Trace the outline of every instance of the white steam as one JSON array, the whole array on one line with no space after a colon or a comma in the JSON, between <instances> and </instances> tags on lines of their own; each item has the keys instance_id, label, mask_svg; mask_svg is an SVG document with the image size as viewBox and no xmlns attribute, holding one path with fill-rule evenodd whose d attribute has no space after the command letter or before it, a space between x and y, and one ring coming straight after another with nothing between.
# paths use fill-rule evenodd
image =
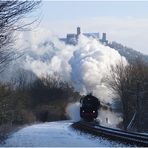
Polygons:
<instances>
[{"instance_id":1,"label":"white steam","mask_svg":"<svg viewBox=\"0 0 148 148\"><path fill-rule=\"evenodd\" d=\"M113 112L114 111L100 109L99 112L97 119L99 120L100 125L101 125L114 128L118 127L121 122L123 122L123 119L121 114Z\"/></svg>"},{"instance_id":2,"label":"white steam","mask_svg":"<svg viewBox=\"0 0 148 148\"><path fill-rule=\"evenodd\" d=\"M74 48L76 48L69 62L70 65L72 69L71 72L71 79L76 89L83 93L83 94L87 94L89 92L93 92L93 96L94 95L104 102L111 102L113 95L111 91L107 88L106 83L104 79L110 72L110 67L111 65L115 65L122 59L123 62L126 63L126 59L120 56L118 52L117 51L113 49L103 45L96 40L95 39L87 38L83 36L82 35L79 39L79 44Z\"/></svg>"},{"instance_id":3,"label":"white steam","mask_svg":"<svg viewBox=\"0 0 148 148\"><path fill-rule=\"evenodd\" d=\"M68 117L74 121L79 121L80 119L80 103L78 102L74 103L71 103L67 106L66 111Z\"/></svg>"},{"instance_id":4,"label":"white steam","mask_svg":"<svg viewBox=\"0 0 148 148\"><path fill-rule=\"evenodd\" d=\"M104 102L112 102L113 93L109 90L104 81L104 77L109 74L110 66L118 63L122 59L123 63L127 63L125 58L120 56L120 55L117 51L113 49L103 45L96 40L91 38L87 38L84 36L80 36L78 44L76 46L66 45L62 42L57 39L59 38L52 34L46 29L40 29L36 31L20 34L20 39L17 44L17 48L23 48L25 53L23 57L16 61L11 68L11 72L19 68L25 69L33 72L39 77L49 75L54 76L56 72L63 80L69 82L73 84L74 88L82 94L86 94L90 92Z\"/></svg>"},{"instance_id":5,"label":"white steam","mask_svg":"<svg viewBox=\"0 0 148 148\"><path fill-rule=\"evenodd\" d=\"M19 39L16 45L16 48L21 50L21 54L23 52L24 56L13 62L10 66L0 78L4 81L10 81L14 76L17 77L17 72L20 69L24 69L33 73L37 76L40 77L48 75L55 76L55 73L59 75L63 80L72 84L77 91L84 95L90 92L92 92L94 96L98 97L102 102L107 103L111 103L114 96L110 89L108 88L104 79L110 72L110 66L115 65L122 60L123 64L126 65L127 63L126 59L120 55L117 51L113 49L103 45L95 39L86 37L81 35L76 46L69 45L65 45L63 42L59 41L58 37L52 34L46 29L38 29L37 31L31 32L27 32L19 34ZM74 104L70 104L67 108L67 112L69 116L72 120L77 121L80 119L79 111L80 107L78 102ZM102 113L100 115L101 119L100 120L104 125L107 116ZM119 122L115 120L109 113L108 122L115 122L115 124ZM20 51L16 51L19 53Z\"/></svg>"}]
</instances>

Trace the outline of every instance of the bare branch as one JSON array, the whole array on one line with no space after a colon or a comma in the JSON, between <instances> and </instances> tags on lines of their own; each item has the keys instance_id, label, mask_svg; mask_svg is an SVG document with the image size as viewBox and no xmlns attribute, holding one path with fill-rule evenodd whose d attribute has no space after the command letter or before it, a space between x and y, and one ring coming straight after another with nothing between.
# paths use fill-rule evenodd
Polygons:
<instances>
[{"instance_id":1,"label":"bare branch","mask_svg":"<svg viewBox=\"0 0 148 148\"><path fill-rule=\"evenodd\" d=\"M27 14L31 12L36 8L40 2L41 1L30 1L26 0L24 1L15 0L11 1L0 1L0 72L2 72L9 63L15 58L16 58L15 52L13 50L12 51L15 40L14 33L17 30L23 29L23 27L25 27L28 25L32 24L32 22L28 24L21 24L19 23L26 15Z\"/></svg>"}]
</instances>

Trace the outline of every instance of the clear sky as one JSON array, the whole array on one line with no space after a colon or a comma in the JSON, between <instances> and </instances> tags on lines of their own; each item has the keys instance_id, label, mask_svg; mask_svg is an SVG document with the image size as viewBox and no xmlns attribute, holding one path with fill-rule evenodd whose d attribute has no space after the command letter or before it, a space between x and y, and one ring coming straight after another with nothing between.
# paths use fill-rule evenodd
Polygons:
<instances>
[{"instance_id":1,"label":"clear sky","mask_svg":"<svg viewBox=\"0 0 148 148\"><path fill-rule=\"evenodd\" d=\"M75 32L77 26L81 26L82 32L106 32L109 40L112 41L114 40L123 44L127 46L131 47L144 53L148 54L148 47L147 43L148 41L147 37L148 31L148 1L110 1L43 1L43 4L41 8L42 12L43 19L41 24L47 26L49 30L62 37L66 35L66 33Z\"/></svg>"},{"instance_id":2,"label":"clear sky","mask_svg":"<svg viewBox=\"0 0 148 148\"><path fill-rule=\"evenodd\" d=\"M89 17L108 16L116 16L123 17L127 16L140 17L148 17L148 2L144 1L145 2L137 1L136 2L130 1L131 2L123 1L80 1L44 1L44 10L47 12L45 18L49 20L49 21L56 20L67 20L85 18Z\"/></svg>"}]
</instances>

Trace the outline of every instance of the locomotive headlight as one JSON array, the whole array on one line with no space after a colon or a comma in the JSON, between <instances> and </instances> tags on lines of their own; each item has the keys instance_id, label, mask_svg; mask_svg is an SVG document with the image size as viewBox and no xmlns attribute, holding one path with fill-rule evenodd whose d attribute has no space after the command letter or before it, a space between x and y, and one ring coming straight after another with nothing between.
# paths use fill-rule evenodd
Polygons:
<instances>
[{"instance_id":1,"label":"locomotive headlight","mask_svg":"<svg viewBox=\"0 0 148 148\"><path fill-rule=\"evenodd\" d=\"M82 112L84 113L84 109Z\"/></svg>"},{"instance_id":2,"label":"locomotive headlight","mask_svg":"<svg viewBox=\"0 0 148 148\"><path fill-rule=\"evenodd\" d=\"M95 111L92 112L95 113Z\"/></svg>"}]
</instances>

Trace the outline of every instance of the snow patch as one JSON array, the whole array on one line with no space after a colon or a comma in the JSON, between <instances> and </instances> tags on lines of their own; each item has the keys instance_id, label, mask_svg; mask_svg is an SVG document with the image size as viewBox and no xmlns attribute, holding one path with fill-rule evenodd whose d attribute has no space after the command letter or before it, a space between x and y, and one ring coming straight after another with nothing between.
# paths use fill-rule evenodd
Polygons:
<instances>
[{"instance_id":1,"label":"snow patch","mask_svg":"<svg viewBox=\"0 0 148 148\"><path fill-rule=\"evenodd\" d=\"M106 147L115 146L127 146L116 142L112 141L99 137L95 138L88 134L89 135L79 132L78 132L69 127L73 123L70 121L63 121L61 122L49 122L42 124L37 124L30 126L28 126L14 133L7 139L6 138L5 144L1 144L0 146L3 147L93 147L104 146L102 147L108 146Z\"/></svg>"}]
</instances>

